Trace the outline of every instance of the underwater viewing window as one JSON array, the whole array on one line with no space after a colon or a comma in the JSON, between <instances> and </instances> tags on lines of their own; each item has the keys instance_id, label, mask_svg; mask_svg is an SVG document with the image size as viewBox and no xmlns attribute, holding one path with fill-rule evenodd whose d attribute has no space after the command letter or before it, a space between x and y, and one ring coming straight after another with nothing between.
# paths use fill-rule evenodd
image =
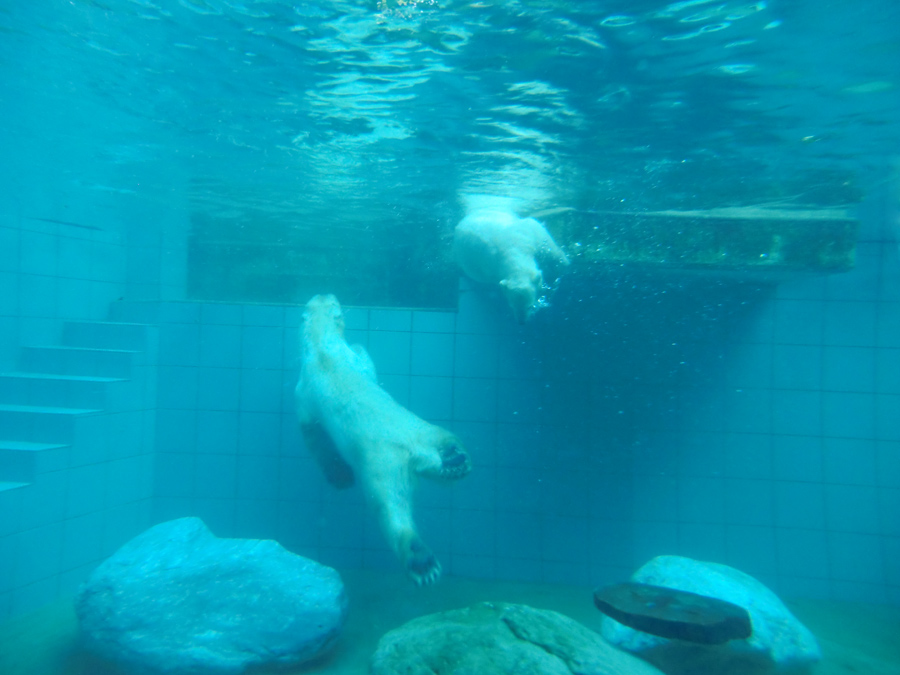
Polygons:
<instances>
[{"instance_id":1,"label":"underwater viewing window","mask_svg":"<svg viewBox=\"0 0 900 675\"><path fill-rule=\"evenodd\" d=\"M263 216L225 220L194 213L189 234L187 296L193 300L232 302L301 304L317 293L335 293L348 305L455 309L458 274L443 251L445 244L436 228L403 228L395 224L380 222L369 228L339 223L309 226L300 217L281 219Z\"/></svg>"}]
</instances>

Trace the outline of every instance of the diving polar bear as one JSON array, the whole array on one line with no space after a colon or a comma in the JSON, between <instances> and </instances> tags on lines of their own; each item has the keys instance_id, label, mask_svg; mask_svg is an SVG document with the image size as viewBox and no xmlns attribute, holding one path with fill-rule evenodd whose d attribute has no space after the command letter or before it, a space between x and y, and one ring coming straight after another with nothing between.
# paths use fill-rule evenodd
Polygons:
<instances>
[{"instance_id":1,"label":"diving polar bear","mask_svg":"<svg viewBox=\"0 0 900 675\"><path fill-rule=\"evenodd\" d=\"M344 336L344 320L340 305L334 295L317 295L306 304L301 331L301 373L295 392L296 409L304 441L332 485L339 488L349 487L359 478L368 501L375 510L384 535L414 581L419 585L432 583L440 577L441 565L419 536L412 517L412 490L416 475L437 479L460 479L470 472L470 458L458 438L444 429L424 421L400 405L377 384L374 364L362 345L348 345Z\"/></svg>"},{"instance_id":2,"label":"diving polar bear","mask_svg":"<svg viewBox=\"0 0 900 675\"><path fill-rule=\"evenodd\" d=\"M533 218L519 217L500 202L500 206L481 207L471 210L457 225L454 232L453 251L454 257L467 276L480 283L499 284L518 323L525 323L540 306L539 294L544 288L544 277L538 262L549 262L559 265L570 265L569 259L542 224Z\"/></svg>"}]
</instances>

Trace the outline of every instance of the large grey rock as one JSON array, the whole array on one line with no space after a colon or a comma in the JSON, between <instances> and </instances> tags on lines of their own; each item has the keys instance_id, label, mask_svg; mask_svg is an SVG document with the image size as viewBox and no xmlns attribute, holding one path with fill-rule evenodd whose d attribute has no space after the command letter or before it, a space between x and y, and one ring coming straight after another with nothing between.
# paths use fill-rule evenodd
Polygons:
<instances>
[{"instance_id":1,"label":"large grey rock","mask_svg":"<svg viewBox=\"0 0 900 675\"><path fill-rule=\"evenodd\" d=\"M119 663L130 673L164 673L168 675L235 674L256 665L293 665L316 658L332 646L344 622L347 604L341 579L336 571L287 551L274 541L216 538L198 518L185 518L156 525L124 545L92 573L76 595L75 605L86 646L103 657Z\"/></svg>"},{"instance_id":2,"label":"large grey rock","mask_svg":"<svg viewBox=\"0 0 900 675\"><path fill-rule=\"evenodd\" d=\"M798 621L773 592L749 575L722 564L701 562L678 556L660 556L651 560L632 576L632 581L677 589L721 599L744 608L750 615L753 633L749 638L731 641L722 645L703 645L665 638L634 630L605 616L601 625L601 633L611 644L645 659L669 675L800 675L808 672L822 657L817 641L810 631Z\"/></svg>"},{"instance_id":3,"label":"large grey rock","mask_svg":"<svg viewBox=\"0 0 900 675\"><path fill-rule=\"evenodd\" d=\"M481 603L471 607L423 616L385 634L381 639L370 663L370 675L491 675L495 674L542 675L661 675L658 670L637 658L615 649L603 641L600 636L573 620L558 613L519 605L500 603Z\"/></svg>"}]
</instances>

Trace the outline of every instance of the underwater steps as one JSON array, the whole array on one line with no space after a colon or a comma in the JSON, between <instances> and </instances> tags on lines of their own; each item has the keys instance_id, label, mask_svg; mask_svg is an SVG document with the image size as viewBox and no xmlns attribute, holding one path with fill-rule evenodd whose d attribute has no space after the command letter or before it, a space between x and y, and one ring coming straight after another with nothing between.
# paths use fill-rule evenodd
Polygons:
<instances>
[{"instance_id":1,"label":"underwater steps","mask_svg":"<svg viewBox=\"0 0 900 675\"><path fill-rule=\"evenodd\" d=\"M112 321L72 321L63 323L61 345L22 347L16 371L0 374L0 491L28 488L39 480L43 473L102 460L110 455L110 445L117 442L116 435L109 433L111 415L143 409L147 389L146 366L153 351L154 327L147 324Z\"/></svg>"}]
</instances>

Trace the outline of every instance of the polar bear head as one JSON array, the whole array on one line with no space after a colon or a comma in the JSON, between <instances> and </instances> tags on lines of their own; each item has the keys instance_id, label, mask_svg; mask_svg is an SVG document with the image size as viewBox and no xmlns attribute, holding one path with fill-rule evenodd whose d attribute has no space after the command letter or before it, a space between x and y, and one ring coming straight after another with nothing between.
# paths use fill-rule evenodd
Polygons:
<instances>
[{"instance_id":1,"label":"polar bear head","mask_svg":"<svg viewBox=\"0 0 900 675\"><path fill-rule=\"evenodd\" d=\"M543 276L538 268L517 271L514 275L500 281L502 291L518 323L523 324L532 316L538 307L538 293L543 285Z\"/></svg>"},{"instance_id":2,"label":"polar bear head","mask_svg":"<svg viewBox=\"0 0 900 675\"><path fill-rule=\"evenodd\" d=\"M330 333L343 337L345 324L341 307L336 297L330 294L326 295L317 295L309 300L303 313L303 333L306 340L318 341Z\"/></svg>"}]
</instances>

